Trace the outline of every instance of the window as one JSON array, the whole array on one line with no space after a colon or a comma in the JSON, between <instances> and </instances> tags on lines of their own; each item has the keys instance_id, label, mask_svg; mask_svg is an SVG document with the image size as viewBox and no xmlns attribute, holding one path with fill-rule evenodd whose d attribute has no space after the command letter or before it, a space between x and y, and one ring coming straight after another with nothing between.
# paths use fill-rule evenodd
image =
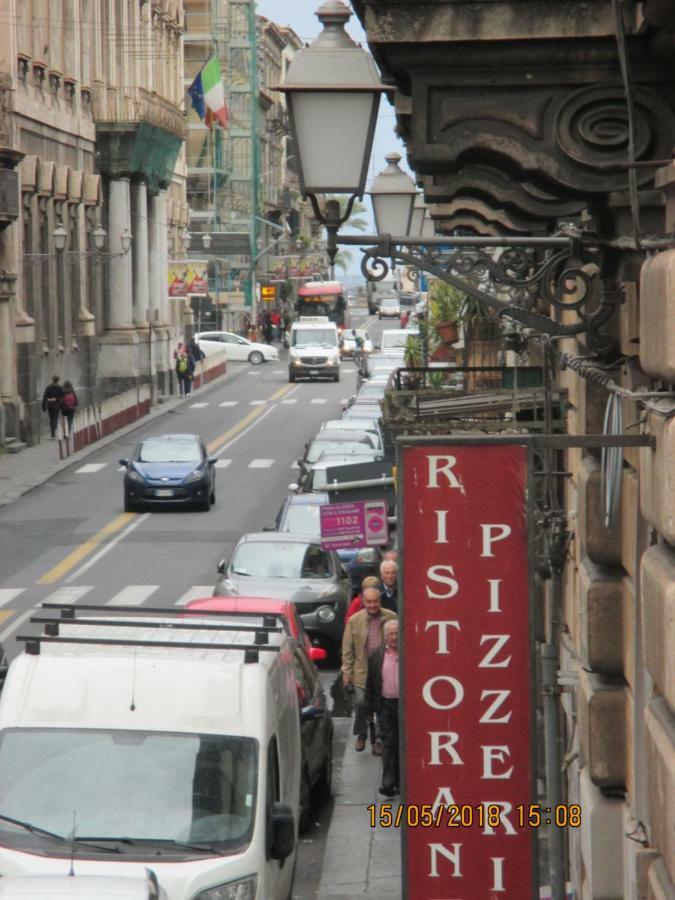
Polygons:
<instances>
[{"instance_id":1,"label":"window","mask_svg":"<svg viewBox=\"0 0 675 900\"><path fill-rule=\"evenodd\" d=\"M312 545L307 549L302 569L302 577L313 578L327 578L331 577L331 571L330 562L327 554L318 545Z\"/></svg>"},{"instance_id":2,"label":"window","mask_svg":"<svg viewBox=\"0 0 675 900\"><path fill-rule=\"evenodd\" d=\"M269 742L267 756L267 775L266 808L267 823L266 834L266 858L271 859L271 839L272 835L271 824L271 817L273 805L280 801L280 777L278 751L276 737L272 737Z\"/></svg>"}]
</instances>

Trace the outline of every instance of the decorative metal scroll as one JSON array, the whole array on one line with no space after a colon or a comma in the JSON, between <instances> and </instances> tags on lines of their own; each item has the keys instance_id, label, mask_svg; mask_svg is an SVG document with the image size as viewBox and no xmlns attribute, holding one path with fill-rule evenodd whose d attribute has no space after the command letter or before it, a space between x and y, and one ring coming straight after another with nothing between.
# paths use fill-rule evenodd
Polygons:
<instances>
[{"instance_id":1,"label":"decorative metal scroll","mask_svg":"<svg viewBox=\"0 0 675 900\"><path fill-rule=\"evenodd\" d=\"M498 237L493 246L464 243L460 246L453 245L453 237L447 237L447 246L424 244L420 241L403 244L384 238L372 247L362 248L361 272L368 281L380 281L387 277L391 265L400 264L410 267L410 275L413 279L419 270L429 273L488 305L500 316L506 316L534 330L554 336L594 333L599 344L598 330L611 316L621 296L614 290L602 290L599 279L600 261L597 249L579 241L578 235L562 232L556 245L548 247L545 240L525 239L517 246L501 246ZM340 238L337 243L355 243L354 238ZM578 321L571 321L571 312Z\"/></svg>"}]
</instances>

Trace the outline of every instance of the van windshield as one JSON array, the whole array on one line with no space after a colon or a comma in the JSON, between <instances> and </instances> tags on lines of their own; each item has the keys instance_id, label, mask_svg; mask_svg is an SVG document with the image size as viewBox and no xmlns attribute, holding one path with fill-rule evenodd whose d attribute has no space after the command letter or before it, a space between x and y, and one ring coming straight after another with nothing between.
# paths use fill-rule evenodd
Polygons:
<instances>
[{"instance_id":1,"label":"van windshield","mask_svg":"<svg viewBox=\"0 0 675 900\"><path fill-rule=\"evenodd\" d=\"M87 838L97 843L121 841L121 851L149 844L165 853L177 844L190 844L226 853L246 846L251 840L255 815L258 747L255 739L220 735L130 731L26 728L4 730L0 735L0 817L9 817L51 833L67 842L63 852L68 852L73 835L78 842L78 854ZM0 843L11 846L44 846L44 838L0 819Z\"/></svg>"},{"instance_id":2,"label":"van windshield","mask_svg":"<svg viewBox=\"0 0 675 900\"><path fill-rule=\"evenodd\" d=\"M337 337L335 328L328 328L294 329L292 332L292 340L291 342L293 347L328 347L332 348L337 347Z\"/></svg>"}]
</instances>

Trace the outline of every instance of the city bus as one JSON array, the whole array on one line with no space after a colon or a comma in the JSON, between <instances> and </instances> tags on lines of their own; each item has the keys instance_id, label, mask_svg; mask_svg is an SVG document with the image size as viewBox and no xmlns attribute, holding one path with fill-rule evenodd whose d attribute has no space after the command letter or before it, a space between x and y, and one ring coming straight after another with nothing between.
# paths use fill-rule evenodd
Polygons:
<instances>
[{"instance_id":1,"label":"city bus","mask_svg":"<svg viewBox=\"0 0 675 900\"><path fill-rule=\"evenodd\" d=\"M298 317L317 316L327 316L330 321L335 323L340 333L346 325L345 319L346 305L343 285L336 281L312 281L306 283L298 289L297 296L296 310Z\"/></svg>"}]
</instances>

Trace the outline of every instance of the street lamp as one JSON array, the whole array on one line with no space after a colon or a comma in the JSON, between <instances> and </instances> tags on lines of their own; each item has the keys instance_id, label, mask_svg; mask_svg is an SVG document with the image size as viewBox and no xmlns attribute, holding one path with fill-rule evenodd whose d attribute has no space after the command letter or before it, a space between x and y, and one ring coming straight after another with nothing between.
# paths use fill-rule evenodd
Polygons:
<instances>
[{"instance_id":1,"label":"street lamp","mask_svg":"<svg viewBox=\"0 0 675 900\"><path fill-rule=\"evenodd\" d=\"M376 228L379 234L406 235L416 235L420 232L411 230L414 203L417 195L412 178L399 167L401 156L393 151L386 156L387 166L372 182L370 193L373 207Z\"/></svg>"},{"instance_id":2,"label":"street lamp","mask_svg":"<svg viewBox=\"0 0 675 900\"><path fill-rule=\"evenodd\" d=\"M105 246L106 239L107 237L107 233L103 227L99 224L96 229L94 229L92 236L93 238L95 250L99 252L102 252Z\"/></svg>"},{"instance_id":3,"label":"street lamp","mask_svg":"<svg viewBox=\"0 0 675 900\"><path fill-rule=\"evenodd\" d=\"M280 90L286 94L290 127L296 151L298 179L303 198L309 197L317 218L327 229L329 258L333 264L337 252L336 239L338 228L350 217L355 199L363 196L381 95L386 89L381 83L372 56L352 40L344 28L352 14L342 0L326 0L316 13L324 29L309 46L298 51L291 62ZM351 195L343 214L336 200L327 201L324 212L318 207L317 194L336 193Z\"/></svg>"},{"instance_id":4,"label":"street lamp","mask_svg":"<svg viewBox=\"0 0 675 900\"><path fill-rule=\"evenodd\" d=\"M191 242L192 237L190 233L186 227L181 233L180 238L181 243L184 254L188 252Z\"/></svg>"},{"instance_id":5,"label":"street lamp","mask_svg":"<svg viewBox=\"0 0 675 900\"><path fill-rule=\"evenodd\" d=\"M126 226L122 231L120 235L120 242L123 254L127 254L131 246L132 238L132 234Z\"/></svg>"},{"instance_id":6,"label":"street lamp","mask_svg":"<svg viewBox=\"0 0 675 900\"><path fill-rule=\"evenodd\" d=\"M417 236L421 235L427 208L422 195L418 193L415 198L412 215L410 230L409 232L411 236Z\"/></svg>"},{"instance_id":7,"label":"street lamp","mask_svg":"<svg viewBox=\"0 0 675 900\"><path fill-rule=\"evenodd\" d=\"M59 222L53 233L54 245L56 250L60 252L64 251L65 249L67 238L67 232L63 226L62 222Z\"/></svg>"},{"instance_id":8,"label":"street lamp","mask_svg":"<svg viewBox=\"0 0 675 900\"><path fill-rule=\"evenodd\" d=\"M212 243L212 239L209 233L205 232L202 236L202 245L205 250L209 250Z\"/></svg>"}]
</instances>

